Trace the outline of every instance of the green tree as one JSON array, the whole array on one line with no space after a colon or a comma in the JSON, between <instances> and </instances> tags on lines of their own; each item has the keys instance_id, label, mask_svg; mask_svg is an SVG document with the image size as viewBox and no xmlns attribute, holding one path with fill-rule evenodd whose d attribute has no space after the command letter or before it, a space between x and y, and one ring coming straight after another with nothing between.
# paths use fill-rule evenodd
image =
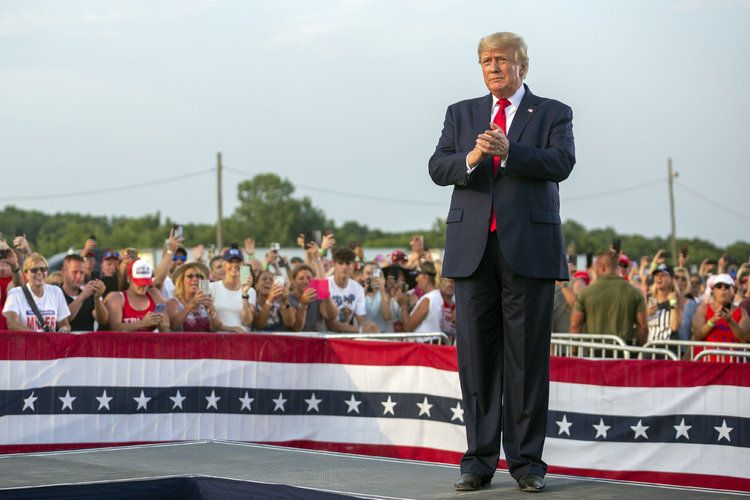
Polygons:
<instances>
[{"instance_id":1,"label":"green tree","mask_svg":"<svg viewBox=\"0 0 750 500\"><path fill-rule=\"evenodd\" d=\"M325 216L321 210L313 206L311 201L307 196L300 199L292 197L295 189L289 179L282 179L275 173L258 174L251 179L241 182L238 186L238 197L240 204L235 211L233 220L229 222L227 229L227 241L241 242L247 237L252 237L258 245L266 246L273 242L277 242L287 246L295 245L297 236L302 228L321 229L325 223Z\"/></svg>"}]
</instances>

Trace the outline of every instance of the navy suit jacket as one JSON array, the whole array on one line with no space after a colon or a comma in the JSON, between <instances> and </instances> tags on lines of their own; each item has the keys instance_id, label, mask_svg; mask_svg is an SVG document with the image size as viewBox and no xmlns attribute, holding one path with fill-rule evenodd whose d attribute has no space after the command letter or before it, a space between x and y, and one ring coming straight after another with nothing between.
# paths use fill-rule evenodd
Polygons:
<instances>
[{"instance_id":1,"label":"navy suit jacket","mask_svg":"<svg viewBox=\"0 0 750 500\"><path fill-rule=\"evenodd\" d=\"M493 176L493 157L487 157L468 175L466 171L466 156L474 148L477 136L490 128L492 95L462 101L449 106L441 135L435 151L429 161L429 173L436 185L454 185L447 221L447 234L442 275L453 278L469 277L477 268L484 252L489 232L491 206L494 202L499 244L506 262L519 275L536 278L569 279L560 219L558 183L569 177L575 162L574 141L572 129L572 109L561 102L536 96L527 89L507 133L510 144L506 167Z\"/></svg>"}]
</instances>

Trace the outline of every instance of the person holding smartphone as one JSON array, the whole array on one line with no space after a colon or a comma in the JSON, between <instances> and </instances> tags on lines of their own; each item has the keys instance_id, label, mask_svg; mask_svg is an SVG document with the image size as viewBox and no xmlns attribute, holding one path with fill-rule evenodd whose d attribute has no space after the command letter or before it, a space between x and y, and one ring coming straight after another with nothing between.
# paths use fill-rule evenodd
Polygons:
<instances>
[{"instance_id":1,"label":"person holding smartphone","mask_svg":"<svg viewBox=\"0 0 750 500\"><path fill-rule=\"evenodd\" d=\"M652 269L654 284L650 287L647 299L647 316L648 334L647 341L677 339L677 333L681 325L684 300L673 280L674 272L671 266L663 262Z\"/></svg>"},{"instance_id":2,"label":"person holding smartphone","mask_svg":"<svg viewBox=\"0 0 750 500\"><path fill-rule=\"evenodd\" d=\"M252 323L255 315L255 303L252 296L248 293L253 283L251 275L246 281L241 282L241 268L243 264L243 254L239 248L235 246L224 251L222 256L223 262L224 276L222 280L209 283L209 289L219 320L223 324L221 331L244 333Z\"/></svg>"},{"instance_id":3,"label":"person holding smartphone","mask_svg":"<svg viewBox=\"0 0 750 500\"><path fill-rule=\"evenodd\" d=\"M311 287L314 273L312 268L306 264L300 264L293 270L289 296L288 300L295 312L295 322L292 330L297 332L302 331L325 331L325 320L330 320L336 317L338 311L330 296L324 299L319 298L316 289Z\"/></svg>"},{"instance_id":4,"label":"person holding smartphone","mask_svg":"<svg viewBox=\"0 0 750 500\"><path fill-rule=\"evenodd\" d=\"M394 322L401 319L400 307L396 299L391 296L381 267L372 262L367 262L363 269L363 276L364 280L366 320L375 323L381 332L390 332L394 331Z\"/></svg>"},{"instance_id":5,"label":"person holding smartphone","mask_svg":"<svg viewBox=\"0 0 750 500\"><path fill-rule=\"evenodd\" d=\"M144 260L139 259L131 261L127 268L126 275L128 282L128 290L109 294L107 304L109 315L109 326L111 331L130 332L148 332L157 331L166 332L170 331L170 324L169 317L164 312L164 300L160 291L154 287L153 273L151 265Z\"/></svg>"},{"instance_id":6,"label":"person holding smartphone","mask_svg":"<svg viewBox=\"0 0 750 500\"><path fill-rule=\"evenodd\" d=\"M166 302L166 312L170 319L170 326L172 331L181 332L213 332L221 330L223 326L217 314L210 295L200 288L201 280L208 280L209 268L200 262L190 262L177 268L172 275L172 280L175 284L174 296Z\"/></svg>"},{"instance_id":7,"label":"person holding smartphone","mask_svg":"<svg viewBox=\"0 0 750 500\"><path fill-rule=\"evenodd\" d=\"M282 276L276 276L268 270L264 270L259 274L255 288L257 293L256 315L253 324L254 330L265 332L290 331L295 326L296 314L289 301L289 295Z\"/></svg>"},{"instance_id":8,"label":"person holding smartphone","mask_svg":"<svg viewBox=\"0 0 750 500\"><path fill-rule=\"evenodd\" d=\"M750 342L750 318L745 310L733 304L735 284L733 279L727 274L719 274L714 279L710 294L710 298L706 303L699 305L693 318L691 340L701 341L734 343L738 342L745 343ZM710 361L719 361L715 356L710 356ZM696 348L694 354L703 349Z\"/></svg>"}]
</instances>

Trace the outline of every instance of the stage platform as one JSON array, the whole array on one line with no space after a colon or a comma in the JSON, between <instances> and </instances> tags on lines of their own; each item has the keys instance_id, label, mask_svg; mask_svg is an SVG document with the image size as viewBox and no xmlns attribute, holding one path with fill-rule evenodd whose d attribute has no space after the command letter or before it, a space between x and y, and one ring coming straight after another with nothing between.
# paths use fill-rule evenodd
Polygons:
<instances>
[{"instance_id":1,"label":"stage platform","mask_svg":"<svg viewBox=\"0 0 750 500\"><path fill-rule=\"evenodd\" d=\"M443 499L528 498L506 471L498 471L490 488L476 492L455 492L452 485L459 475L457 466L451 465L225 441L195 441L189 442L39 453L31 453L0 456L0 498L96 498L106 494L107 499L124 498L304 498ZM652 499L695 499L750 496L746 494L582 478L549 474L543 498Z\"/></svg>"}]
</instances>

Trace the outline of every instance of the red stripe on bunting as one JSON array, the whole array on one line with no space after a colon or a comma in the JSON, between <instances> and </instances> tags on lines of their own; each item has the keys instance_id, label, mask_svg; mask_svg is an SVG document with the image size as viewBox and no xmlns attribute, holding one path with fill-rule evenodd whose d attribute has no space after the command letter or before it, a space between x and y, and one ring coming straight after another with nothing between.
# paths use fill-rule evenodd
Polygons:
<instances>
[{"instance_id":1,"label":"red stripe on bunting","mask_svg":"<svg viewBox=\"0 0 750 500\"><path fill-rule=\"evenodd\" d=\"M551 357L551 382L558 382L620 387L692 387L714 385L727 385L745 387L750 387L750 363L733 363L651 360L591 360L571 358Z\"/></svg>"},{"instance_id":2,"label":"red stripe on bunting","mask_svg":"<svg viewBox=\"0 0 750 500\"><path fill-rule=\"evenodd\" d=\"M103 357L161 359L212 359L296 363L351 364L381 366L425 366L444 370L457 371L456 347L424 344L415 342L369 341L313 338L293 336L258 334L115 332L94 332L82 334L13 332L0 332L0 360L49 360L68 357Z\"/></svg>"}]
</instances>

